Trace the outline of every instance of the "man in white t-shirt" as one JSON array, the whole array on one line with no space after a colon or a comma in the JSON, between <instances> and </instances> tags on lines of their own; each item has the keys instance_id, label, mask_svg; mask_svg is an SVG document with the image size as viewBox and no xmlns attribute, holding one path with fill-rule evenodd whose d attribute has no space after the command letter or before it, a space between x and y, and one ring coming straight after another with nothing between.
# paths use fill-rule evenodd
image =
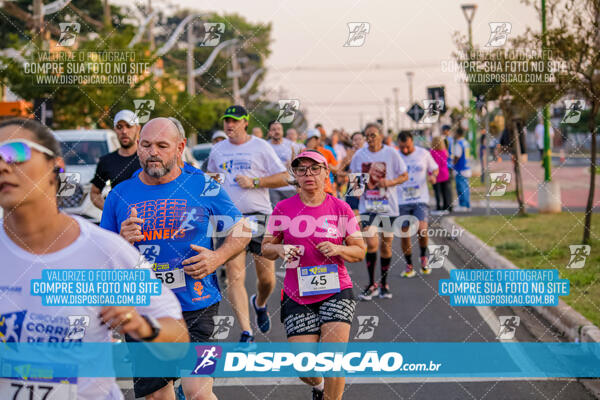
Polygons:
<instances>
[{"instance_id":1,"label":"man in white t-shirt","mask_svg":"<svg viewBox=\"0 0 600 400\"><path fill-rule=\"evenodd\" d=\"M331 141L331 145L334 150L335 151L338 162L340 162L345 158L347 153L344 144L340 142L341 134L340 130L334 129L332 132Z\"/></svg>"},{"instance_id":2,"label":"man in white t-shirt","mask_svg":"<svg viewBox=\"0 0 600 400\"><path fill-rule=\"evenodd\" d=\"M378 295L382 298L392 298L387 281L387 277L391 262L394 220L398 215L398 199L396 186L402 183L408 179L406 166L397 151L391 147L383 145L383 134L380 125L376 123L369 123L365 129L365 134L368 145L356 151L350 164L350 173L369 173L369 179L365 189L359 200L359 210L367 245L366 263L369 275L369 284L359 296L363 300L369 300ZM380 246L381 278L379 285L375 281L374 277L377 258L377 251Z\"/></svg>"},{"instance_id":3,"label":"man in white t-shirt","mask_svg":"<svg viewBox=\"0 0 600 400\"><path fill-rule=\"evenodd\" d=\"M537 124L534 131L536 140L536 144L539 152L542 164L544 159L544 138L545 134L544 123L542 119L540 119ZM550 138L550 148L552 148L554 132L551 125L549 128Z\"/></svg>"},{"instance_id":4,"label":"man in white t-shirt","mask_svg":"<svg viewBox=\"0 0 600 400\"><path fill-rule=\"evenodd\" d=\"M408 169L409 180L398 186L399 208L400 215L412 215L418 219L419 225L417 234L419 239L421 268L422 274L430 274L431 270L427 265L427 252L428 240L427 231L429 208L429 199L428 182L433 185L436 181L439 168L429 151L415 145L411 132L400 132L398 139L401 156ZM401 276L409 278L415 276L412 260L411 238L403 235L401 239L402 247L407 265L406 270L402 272ZM409 228L409 222L405 221L402 227L403 232L407 232Z\"/></svg>"},{"instance_id":5,"label":"man in white t-shirt","mask_svg":"<svg viewBox=\"0 0 600 400\"><path fill-rule=\"evenodd\" d=\"M81 219L58 211L56 194L60 184L59 173L64 170L65 162L61 155L60 143L47 127L34 120L13 119L0 122L0 206L5 216L0 221L0 299L0 345L10 342L56 342L59 349L71 342L111 342L114 329L137 340L163 342L188 342L189 338L179 303L171 291L164 286L160 295L151 297L148 307L119 306L43 306L41 297L31 295L32 279L42 279L43 269L130 269L139 265L140 254L122 238ZM123 399L114 377L94 378L58 375L65 380L60 381L46 374L35 377L30 372L58 368L78 368L73 359L66 357L55 362L49 353L40 353L39 357L25 360L29 369L25 379L0 379L0 399L42 398L67 400ZM4 350L2 357L4 374L12 373L6 359L9 353Z\"/></svg>"},{"instance_id":6,"label":"man in white t-shirt","mask_svg":"<svg viewBox=\"0 0 600 400\"><path fill-rule=\"evenodd\" d=\"M283 137L283 127L281 123L275 120L268 123L268 129L269 143L285 167L289 170L291 162L297 153L293 142ZM296 194L296 188L290 184L286 186L270 189L269 191L271 203L273 207L280 201L289 198ZM291 179L288 173L288 179Z\"/></svg>"},{"instance_id":7,"label":"man in white t-shirt","mask_svg":"<svg viewBox=\"0 0 600 400\"><path fill-rule=\"evenodd\" d=\"M81 341L86 342L111 342L112 332L98 317L103 308L86 306L53 307L41 305L40 297L31 295L29 288L32 279L40 279L43 269L78 269L87 267L97 269L135 268L140 259L139 253L122 238L115 234L100 228L79 217L73 216L79 227L80 233L75 241L58 251L48 254L34 254L27 251L12 241L1 227L2 222L0 218L0 252L3 256L3 263L13 268L3 269L0 286L12 288L4 294L5 298L0 303L0 320L13 321L10 327L12 335L0 341L45 342ZM51 392L68 393L72 390L76 391L77 399L123 399L114 378L75 378L70 383L76 386L71 388L64 384L41 382L37 383L43 386L52 386ZM173 293L167 288L163 286L161 295L151 297L150 307L135 307L135 318L141 316L157 321L158 326L165 325L167 320L179 320L183 324L180 305ZM74 316L82 321L80 330L74 335L70 334L71 320ZM7 394L3 385L0 378L0 394ZM50 398L71 398L66 396ZM105 310L119 307L106 307Z\"/></svg>"},{"instance_id":8,"label":"man in white t-shirt","mask_svg":"<svg viewBox=\"0 0 600 400\"><path fill-rule=\"evenodd\" d=\"M301 143L297 142L299 138L297 130L293 128L289 128L286 132L286 138L292 142L295 153L295 154L299 154L303 150L305 146Z\"/></svg>"},{"instance_id":9,"label":"man in white t-shirt","mask_svg":"<svg viewBox=\"0 0 600 400\"><path fill-rule=\"evenodd\" d=\"M286 186L288 174L285 167L271 146L265 141L247 133L248 120L249 116L244 107L237 105L228 108L223 116L225 132L229 139L215 145L211 151L207 168L208 172L221 173L225 175L223 186L238 209L248 218L253 230L252 240L248 246L249 251L253 254L258 279L257 294L252 296L251 301L256 313L256 321L261 332L266 333L270 330L270 317L267 311L267 301L275 286L274 262L263 257L261 247L266 221L272 210L268 189ZM253 343L254 337L249 321L249 307L245 282L245 262L246 252L244 251L226 263L226 271L228 283L228 296L242 330L240 342Z\"/></svg>"}]
</instances>

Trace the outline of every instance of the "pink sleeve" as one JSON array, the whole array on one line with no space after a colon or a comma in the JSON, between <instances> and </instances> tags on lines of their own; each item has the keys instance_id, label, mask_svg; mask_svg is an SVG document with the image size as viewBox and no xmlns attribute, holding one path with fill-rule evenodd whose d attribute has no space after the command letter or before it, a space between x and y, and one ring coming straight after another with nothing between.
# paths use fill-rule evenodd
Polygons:
<instances>
[{"instance_id":1,"label":"pink sleeve","mask_svg":"<svg viewBox=\"0 0 600 400\"><path fill-rule=\"evenodd\" d=\"M346 237L350 236L356 232L361 230L359 226L358 222L354 213L350 206L346 203L342 201L344 209L344 216L346 220Z\"/></svg>"},{"instance_id":2,"label":"pink sleeve","mask_svg":"<svg viewBox=\"0 0 600 400\"><path fill-rule=\"evenodd\" d=\"M282 222L282 216L284 216L279 208L276 205L272 213L269 217L268 222L266 228L266 233L270 234L275 237L282 237L284 229Z\"/></svg>"}]
</instances>

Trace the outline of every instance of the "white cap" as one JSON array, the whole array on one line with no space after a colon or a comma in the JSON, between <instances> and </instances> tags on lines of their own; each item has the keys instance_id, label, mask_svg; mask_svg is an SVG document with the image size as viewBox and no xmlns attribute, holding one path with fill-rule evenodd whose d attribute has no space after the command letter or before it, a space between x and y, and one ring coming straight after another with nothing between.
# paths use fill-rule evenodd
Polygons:
<instances>
[{"instance_id":1,"label":"white cap","mask_svg":"<svg viewBox=\"0 0 600 400\"><path fill-rule=\"evenodd\" d=\"M214 140L218 138L222 138L226 139L228 138L224 131L220 130L218 130L213 133L211 141L212 140Z\"/></svg>"},{"instance_id":2,"label":"white cap","mask_svg":"<svg viewBox=\"0 0 600 400\"><path fill-rule=\"evenodd\" d=\"M321 138L321 135L319 130L315 129L310 129L307 131L307 135L306 139L307 141L312 138L317 137L317 138Z\"/></svg>"},{"instance_id":3,"label":"white cap","mask_svg":"<svg viewBox=\"0 0 600 400\"><path fill-rule=\"evenodd\" d=\"M123 121L127 123L127 124L131 126L135 125L139 125L139 118L133 111L125 109L120 111L115 115L114 120L114 126L115 128L119 121Z\"/></svg>"}]
</instances>

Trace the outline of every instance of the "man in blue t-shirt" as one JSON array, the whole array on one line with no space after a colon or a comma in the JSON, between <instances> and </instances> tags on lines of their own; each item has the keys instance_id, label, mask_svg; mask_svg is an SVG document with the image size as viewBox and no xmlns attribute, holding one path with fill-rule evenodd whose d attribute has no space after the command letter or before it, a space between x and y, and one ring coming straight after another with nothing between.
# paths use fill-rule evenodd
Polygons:
<instances>
[{"instance_id":1,"label":"man in blue t-shirt","mask_svg":"<svg viewBox=\"0 0 600 400\"><path fill-rule=\"evenodd\" d=\"M140 172L111 191L106 200L100 227L118 233L135 246L152 266L157 277L175 293L180 302L192 342L209 342L214 327L213 316L217 314L221 296L215 271L218 267L241 252L248 244L251 233L240 220L241 214L219 183L202 173L177 166L185 145L185 138L173 122L166 118L156 118L147 123L140 134L138 154L142 168ZM157 398L171 398L173 391L172 378L137 378L133 380L136 398L151 395ZM212 398L212 377L200 378L182 378L182 385L187 398ZM218 249L213 248L212 235L216 232L227 237Z\"/></svg>"}]
</instances>

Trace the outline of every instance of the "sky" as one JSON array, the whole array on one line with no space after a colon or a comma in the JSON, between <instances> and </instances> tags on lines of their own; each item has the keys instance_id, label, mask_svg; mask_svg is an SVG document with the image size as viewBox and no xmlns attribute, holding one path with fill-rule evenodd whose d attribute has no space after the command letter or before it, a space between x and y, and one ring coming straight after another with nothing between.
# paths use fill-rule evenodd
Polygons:
<instances>
[{"instance_id":1,"label":"sky","mask_svg":"<svg viewBox=\"0 0 600 400\"><path fill-rule=\"evenodd\" d=\"M301 108L306 109L309 124L322 123L328 131L335 127L343 127L349 131L358 130L360 123L386 117L385 99L389 98L390 127L395 126L394 88L398 88L399 109L410 107L407 71L413 72L413 101L423 101L428 86L445 86L447 106L454 106L467 96L464 84L460 84L455 72L446 66L456 48L452 37L457 30L467 36L467 23L461 9L462 1L444 0L398 1L386 0L258 0L254 1L176 0L179 7L224 13L238 13L254 23L272 23L272 52L266 62L268 71L261 86L271 100L286 99L299 99ZM489 39L491 22L510 22L512 26L511 36L521 34L528 26L539 31L541 24L535 9L519 0L487 0L478 2L472 28L474 45L484 46ZM371 28L361 47L343 47L349 35L348 22L367 22ZM410 118L400 111L399 127L408 126Z\"/></svg>"}]
</instances>

